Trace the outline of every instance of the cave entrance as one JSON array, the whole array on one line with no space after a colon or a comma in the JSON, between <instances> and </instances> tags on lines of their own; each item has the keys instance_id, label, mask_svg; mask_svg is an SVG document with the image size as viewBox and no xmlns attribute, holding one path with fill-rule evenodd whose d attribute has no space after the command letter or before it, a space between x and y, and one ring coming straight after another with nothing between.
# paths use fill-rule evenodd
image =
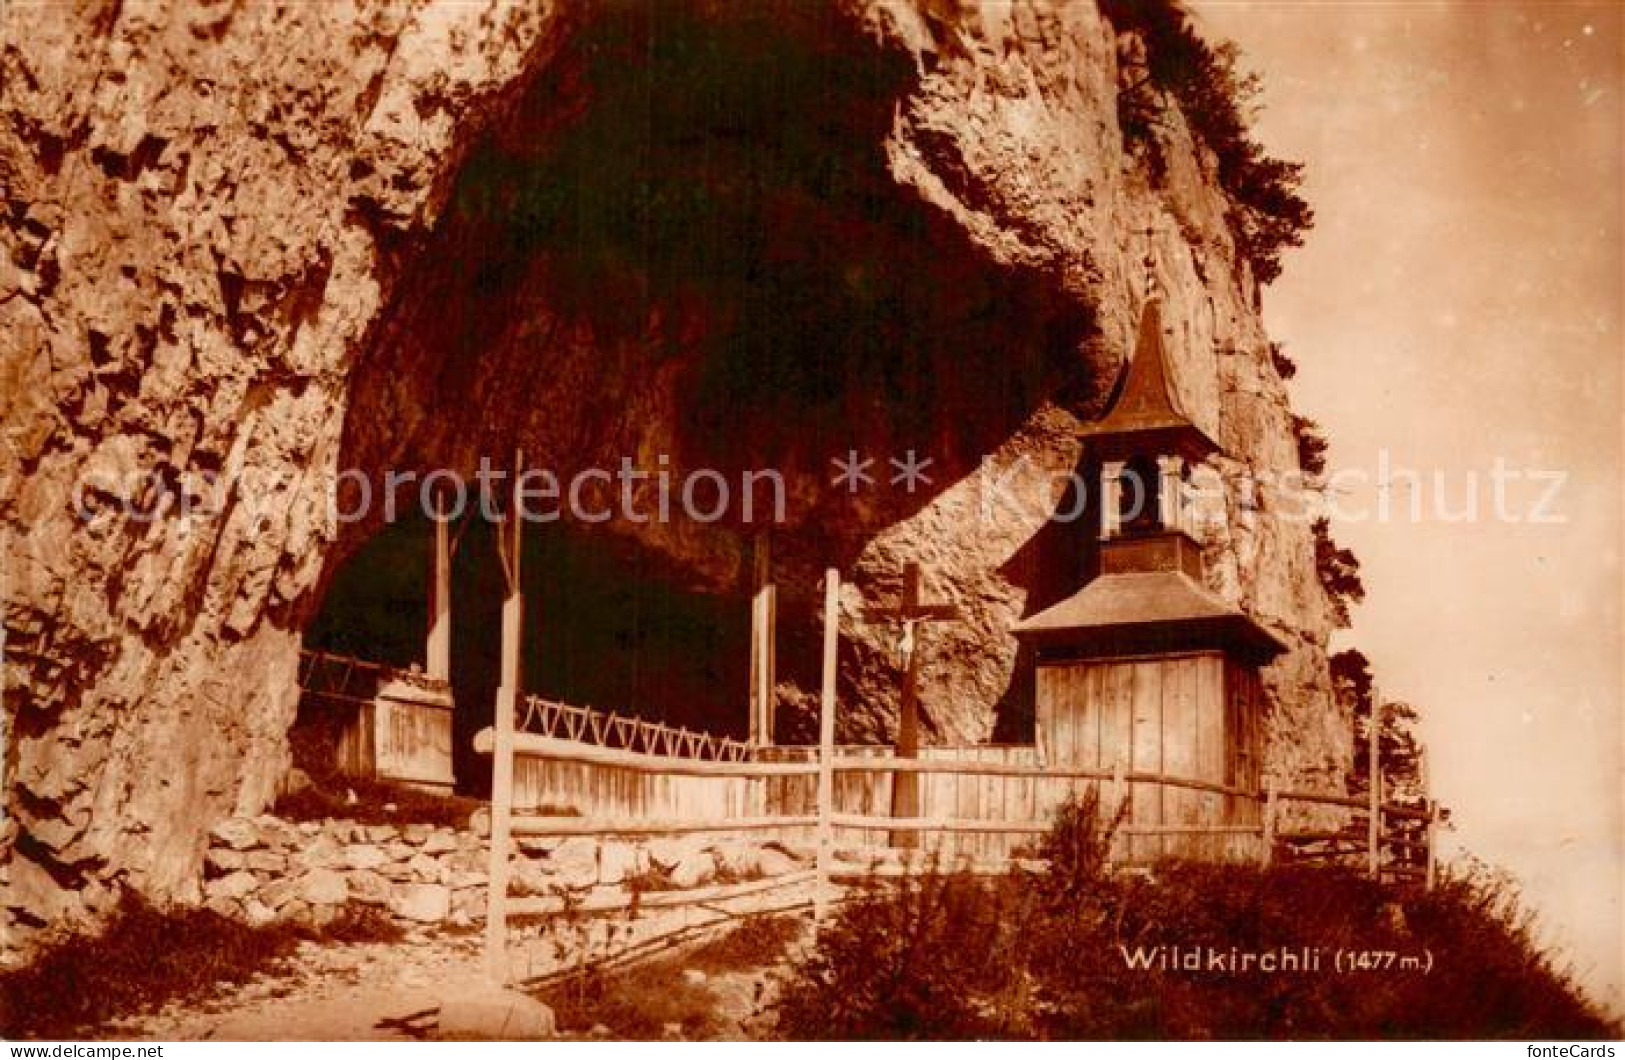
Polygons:
<instances>
[{"instance_id":1,"label":"cave entrance","mask_svg":"<svg viewBox=\"0 0 1625 1060\"><path fill-rule=\"evenodd\" d=\"M522 694L738 739L748 736L747 684L750 671L751 595L746 584L730 592L699 584L658 552L629 538L558 523L526 527L521 566L525 611L521 648ZM422 675L427 668L435 546L433 521L418 514L384 527L337 571L304 640L307 650L354 658L389 668L377 680L352 682L342 696L308 694L302 699L294 743L302 767L316 775L344 756L341 733L362 723L363 700L385 688L396 671ZM499 665L504 584L494 526L473 515L449 525L450 641L450 760L459 794L488 794L490 757L473 752L473 734L492 724ZM718 530L714 547L738 555L747 547L730 531Z\"/></svg>"},{"instance_id":2,"label":"cave entrance","mask_svg":"<svg viewBox=\"0 0 1625 1060\"><path fill-rule=\"evenodd\" d=\"M481 460L519 451L563 481L631 459L646 471L668 458L675 475L705 469L733 483L766 469L782 473L790 503L772 525L776 671L762 683L752 680L748 540L761 526L733 509L725 521L531 525L526 530L524 689L564 701L734 736L748 730L752 697L781 741L812 741L817 731L822 627L818 581L827 566L850 572L871 544L970 475L1078 378L1078 352L1097 329L1071 278L1047 264L996 255L969 230L953 193L910 173L925 163L967 176L951 141L910 103L921 74L914 54L882 42L844 6L777 0L756 4L590 4L509 108L469 144L432 231L380 244L398 280L352 375L340 466L379 481L392 471L455 472L468 482ZM501 574L489 525L464 529L454 564L452 674L458 785L483 784L489 767L471 752L471 736L489 721L498 669ZM898 689L890 647L875 640L842 648L844 740L887 740ZM413 594L344 635L351 641L405 623L402 659L421 659L428 521L409 532L408 559L388 576L413 580ZM372 524L344 527L328 569L369 563ZM832 485L831 462L857 453L873 460L874 489ZM917 490L888 483L888 458L927 457L930 477ZM317 633L354 576L361 598L373 590L360 573L337 577ZM941 548L977 552L967 527L939 528L960 540ZM959 657L989 656L967 628ZM967 681L941 687L965 703ZM858 581L886 576L871 562Z\"/></svg>"}]
</instances>

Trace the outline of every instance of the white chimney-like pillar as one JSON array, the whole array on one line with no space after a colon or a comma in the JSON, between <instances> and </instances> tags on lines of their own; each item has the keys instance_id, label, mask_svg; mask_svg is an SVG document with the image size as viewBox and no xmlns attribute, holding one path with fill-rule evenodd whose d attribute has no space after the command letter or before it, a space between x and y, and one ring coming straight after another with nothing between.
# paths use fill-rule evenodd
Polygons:
<instances>
[{"instance_id":1,"label":"white chimney-like pillar","mask_svg":"<svg viewBox=\"0 0 1625 1060\"><path fill-rule=\"evenodd\" d=\"M1160 505L1159 520L1164 530L1184 530L1183 487L1184 461L1179 455L1162 455L1157 458L1159 477L1158 501Z\"/></svg>"},{"instance_id":2,"label":"white chimney-like pillar","mask_svg":"<svg viewBox=\"0 0 1625 1060\"><path fill-rule=\"evenodd\" d=\"M1101 493L1100 506L1101 512L1100 535L1101 540L1109 540L1118 536L1121 529L1121 479L1125 465L1123 461L1103 461L1101 466L1100 481Z\"/></svg>"}]
</instances>

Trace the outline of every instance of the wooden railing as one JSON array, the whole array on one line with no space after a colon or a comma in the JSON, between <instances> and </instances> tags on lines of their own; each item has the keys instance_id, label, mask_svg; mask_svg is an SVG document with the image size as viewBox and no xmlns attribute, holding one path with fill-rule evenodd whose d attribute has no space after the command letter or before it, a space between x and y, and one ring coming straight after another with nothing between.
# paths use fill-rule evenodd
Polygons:
<instances>
[{"instance_id":1,"label":"wooden railing","mask_svg":"<svg viewBox=\"0 0 1625 1060\"><path fill-rule=\"evenodd\" d=\"M1177 803L1183 813L1206 818L1123 822L1113 831L1113 856L1131 861L1168 855L1170 839L1211 841L1228 857L1242 855L1265 864L1306 835L1280 829L1287 803L1369 811L1367 853L1373 876L1383 877L1382 852L1421 845L1426 855L1425 878L1431 883L1433 812L1370 799L1306 791L1248 790L1201 779L1126 768L1101 769L1038 761L1036 748L1005 748L989 760L986 748L936 749L903 759L877 749L837 748L834 742L835 639L838 580L833 570L826 575L826 615L819 746L772 749L749 755L743 744L676 731L639 733L663 727L531 698L523 727L513 725L511 697L499 697L497 726L476 735L476 750L493 754L492 867L486 941L492 974L506 975L506 916L528 906L508 898L506 874L511 836L636 835L663 836L698 833L766 832L815 840L817 853L811 898L816 918L826 915L834 877L836 829L861 836L936 835L998 838L1006 856L1048 830L1060 800L1093 786L1111 821L1147 787L1157 794L1170 789L1205 801ZM1027 785L1011 813L1007 787L994 803L962 799L956 784L953 810L933 805L930 785L923 785L920 816L901 818L877 810L891 803L877 783L841 788L837 781L895 777L901 774ZM593 801L573 816L536 812L541 801L515 803L515 775L524 776L526 762L560 764L578 772L579 792ZM794 806L769 799L774 784L814 780L812 798ZM1426 841L1384 832L1384 822L1423 822Z\"/></svg>"},{"instance_id":2,"label":"wooden railing","mask_svg":"<svg viewBox=\"0 0 1625 1060\"><path fill-rule=\"evenodd\" d=\"M394 672L389 666L363 659L314 649L304 649L299 652L298 681L302 694L353 704L370 703L379 684Z\"/></svg>"},{"instance_id":3,"label":"wooden railing","mask_svg":"<svg viewBox=\"0 0 1625 1060\"><path fill-rule=\"evenodd\" d=\"M750 757L751 745L739 740L619 715L528 695L523 704L524 712L516 727L517 731L613 749L620 749L654 755L723 761L742 761Z\"/></svg>"}]
</instances>

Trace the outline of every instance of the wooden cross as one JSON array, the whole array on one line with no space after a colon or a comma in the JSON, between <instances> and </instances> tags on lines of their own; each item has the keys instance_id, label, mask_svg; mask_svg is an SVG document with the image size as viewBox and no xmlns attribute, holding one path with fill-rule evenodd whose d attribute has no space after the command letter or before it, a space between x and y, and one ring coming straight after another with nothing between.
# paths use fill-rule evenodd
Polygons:
<instances>
[{"instance_id":1,"label":"wooden cross","mask_svg":"<svg viewBox=\"0 0 1625 1060\"><path fill-rule=\"evenodd\" d=\"M866 620L900 622L902 626L899 648L903 655L904 677L901 692L895 754L898 759L917 758L919 746L918 687L919 657L916 626L922 622L958 619L961 615L954 605L923 603L920 596L921 573L918 563L910 562L904 568L904 589L898 605L892 608L869 608L864 611ZM892 808L893 817L910 818L919 816L918 773L898 771L894 774ZM918 844L918 832L904 832L892 834L891 843L894 847L912 847Z\"/></svg>"}]
</instances>

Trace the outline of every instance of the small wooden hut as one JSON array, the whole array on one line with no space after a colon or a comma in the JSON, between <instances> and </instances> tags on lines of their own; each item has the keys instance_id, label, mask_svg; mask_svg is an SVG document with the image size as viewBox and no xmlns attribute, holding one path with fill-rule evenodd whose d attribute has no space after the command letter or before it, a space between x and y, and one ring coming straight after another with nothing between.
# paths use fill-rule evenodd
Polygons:
<instances>
[{"instance_id":1,"label":"small wooden hut","mask_svg":"<svg viewBox=\"0 0 1625 1060\"><path fill-rule=\"evenodd\" d=\"M1110 411L1088 431L1089 462L1100 485L1098 570L1078 593L1019 623L1015 632L1035 650L1037 739L1043 760L1062 765L1174 777L1248 791L1259 790L1263 697L1259 669L1285 647L1257 623L1206 587L1201 546L1191 535L1185 503L1187 468L1221 449L1183 410L1166 361L1158 304L1153 301L1144 309L1136 352ZM1129 785L1126 823L1144 829L1258 823L1258 803L1222 793L1142 783ZM1226 838L1170 833L1135 837L1124 848L1134 860L1169 855L1222 858L1231 852Z\"/></svg>"}]
</instances>

